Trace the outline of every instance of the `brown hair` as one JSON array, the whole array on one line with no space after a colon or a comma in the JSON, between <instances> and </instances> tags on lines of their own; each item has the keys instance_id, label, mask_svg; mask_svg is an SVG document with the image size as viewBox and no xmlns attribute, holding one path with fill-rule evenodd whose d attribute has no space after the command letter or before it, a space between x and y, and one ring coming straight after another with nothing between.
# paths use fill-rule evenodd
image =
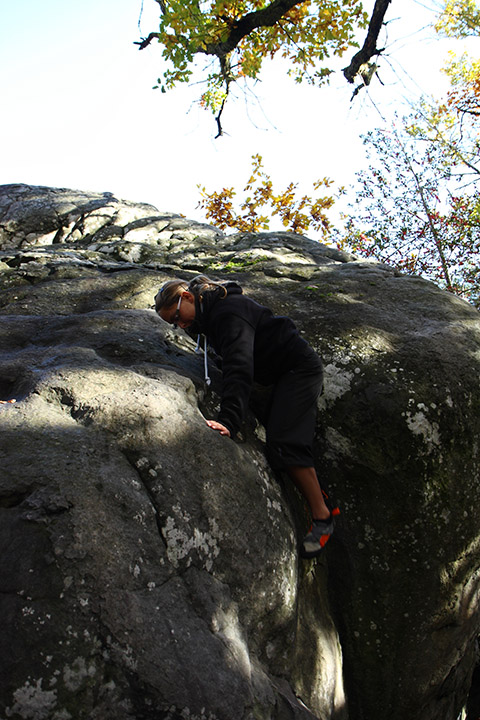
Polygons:
<instances>
[{"instance_id":1,"label":"brown hair","mask_svg":"<svg viewBox=\"0 0 480 720\"><path fill-rule=\"evenodd\" d=\"M206 292L212 291L221 288L224 292L223 298L227 295L227 289L223 283L214 281L204 275L199 275L192 279L189 283L177 279L166 282L160 289L155 297L155 309L157 313L163 308L168 308L174 305L180 296L182 292L187 291L192 293L195 297L200 298Z\"/></svg>"},{"instance_id":2,"label":"brown hair","mask_svg":"<svg viewBox=\"0 0 480 720\"><path fill-rule=\"evenodd\" d=\"M155 309L157 313L163 308L168 308L174 304L182 292L188 290L188 284L184 281L175 279L167 282L161 287L155 297Z\"/></svg>"}]
</instances>

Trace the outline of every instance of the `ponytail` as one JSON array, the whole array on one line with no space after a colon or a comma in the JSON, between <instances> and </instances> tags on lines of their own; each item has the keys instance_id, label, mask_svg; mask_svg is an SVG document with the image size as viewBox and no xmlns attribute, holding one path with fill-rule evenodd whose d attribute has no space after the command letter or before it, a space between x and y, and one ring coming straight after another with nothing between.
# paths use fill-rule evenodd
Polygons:
<instances>
[{"instance_id":1,"label":"ponytail","mask_svg":"<svg viewBox=\"0 0 480 720\"><path fill-rule=\"evenodd\" d=\"M192 279L188 285L188 289L194 296L199 298L206 292L210 292L215 290L221 288L223 292L223 297L227 296L227 290L224 283L214 281L204 275L199 275Z\"/></svg>"}]
</instances>

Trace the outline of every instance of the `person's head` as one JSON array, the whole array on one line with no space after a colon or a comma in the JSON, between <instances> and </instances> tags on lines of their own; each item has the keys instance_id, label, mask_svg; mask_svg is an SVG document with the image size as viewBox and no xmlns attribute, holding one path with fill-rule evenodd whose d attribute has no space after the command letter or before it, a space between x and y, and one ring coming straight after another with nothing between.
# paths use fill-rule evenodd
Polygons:
<instances>
[{"instance_id":1,"label":"person's head","mask_svg":"<svg viewBox=\"0 0 480 720\"><path fill-rule=\"evenodd\" d=\"M155 297L155 309L158 315L168 323L185 329L193 325L196 317L196 298L200 301L205 293L221 288L226 296L227 291L224 286L211 280L205 276L201 275L196 277L188 284L184 281L180 280L172 280L165 283L161 288Z\"/></svg>"},{"instance_id":2,"label":"person's head","mask_svg":"<svg viewBox=\"0 0 480 720\"><path fill-rule=\"evenodd\" d=\"M155 297L155 309L158 315L165 321L176 326L186 329L194 322L196 313L195 304L195 298L192 292L189 291L188 285L185 281L177 280L171 280L164 284L160 289Z\"/></svg>"}]
</instances>

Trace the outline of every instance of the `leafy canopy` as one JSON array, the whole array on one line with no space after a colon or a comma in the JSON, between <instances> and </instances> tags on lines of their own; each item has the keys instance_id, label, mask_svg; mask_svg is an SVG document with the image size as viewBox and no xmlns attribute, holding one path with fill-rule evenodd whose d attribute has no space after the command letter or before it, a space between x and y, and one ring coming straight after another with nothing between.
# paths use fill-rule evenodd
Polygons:
<instances>
[{"instance_id":1,"label":"leafy canopy","mask_svg":"<svg viewBox=\"0 0 480 720\"><path fill-rule=\"evenodd\" d=\"M157 83L163 92L180 83L190 81L195 68L195 60L198 55L210 56L218 61L206 77L206 87L200 98L201 104L214 112L218 111L226 99L231 82L244 78L258 79L264 60L280 57L290 62L288 73L298 82L320 83L332 72L327 63L332 56L341 56L350 46L355 45L354 38L359 27L365 27L367 20L360 0L274 0L269 3L264 0L212 0L203 2L199 0L156 0L161 8L159 30L139 44L142 49L155 37L163 47L162 54L167 66Z\"/></svg>"},{"instance_id":2,"label":"leafy canopy","mask_svg":"<svg viewBox=\"0 0 480 720\"><path fill-rule=\"evenodd\" d=\"M448 37L457 38L462 38L478 35L478 29L480 26L480 10L477 6L475 0L447 0L435 26L438 32Z\"/></svg>"},{"instance_id":3,"label":"leafy canopy","mask_svg":"<svg viewBox=\"0 0 480 720\"><path fill-rule=\"evenodd\" d=\"M480 143L478 123L480 118L480 62L465 55L458 57L451 53L446 72L452 85L443 102L421 101L409 116L399 120L389 129L370 133L365 139L372 163L359 177L358 192L342 243L344 247L365 256L388 262L407 272L422 275L480 307ZM447 2L437 24L438 31L458 38L480 34L480 9L470 0Z\"/></svg>"},{"instance_id":4,"label":"leafy canopy","mask_svg":"<svg viewBox=\"0 0 480 720\"><path fill-rule=\"evenodd\" d=\"M456 175L452 161L452 148L439 132L427 142L425 128L418 126L423 116L416 115L399 120L391 129L372 132L365 139L372 163L359 177L358 188L350 216L347 221L347 233L339 244L342 248L398 267L401 271L422 276L478 305L480 298L479 266L480 262L480 197L477 191L465 193L458 187L461 175Z\"/></svg>"}]
</instances>

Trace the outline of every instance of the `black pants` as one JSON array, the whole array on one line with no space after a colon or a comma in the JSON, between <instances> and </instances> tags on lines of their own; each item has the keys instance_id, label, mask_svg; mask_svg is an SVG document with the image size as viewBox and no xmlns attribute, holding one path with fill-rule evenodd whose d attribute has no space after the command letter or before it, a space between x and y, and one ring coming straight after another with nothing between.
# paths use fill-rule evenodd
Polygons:
<instances>
[{"instance_id":1,"label":"black pants","mask_svg":"<svg viewBox=\"0 0 480 720\"><path fill-rule=\"evenodd\" d=\"M314 467L313 446L315 430L318 398L322 390L323 380L323 372L320 357L309 347L307 353L300 355L298 364L288 372L281 376L273 388L266 425L266 438L268 459L273 468L280 470L293 466Z\"/></svg>"}]
</instances>

